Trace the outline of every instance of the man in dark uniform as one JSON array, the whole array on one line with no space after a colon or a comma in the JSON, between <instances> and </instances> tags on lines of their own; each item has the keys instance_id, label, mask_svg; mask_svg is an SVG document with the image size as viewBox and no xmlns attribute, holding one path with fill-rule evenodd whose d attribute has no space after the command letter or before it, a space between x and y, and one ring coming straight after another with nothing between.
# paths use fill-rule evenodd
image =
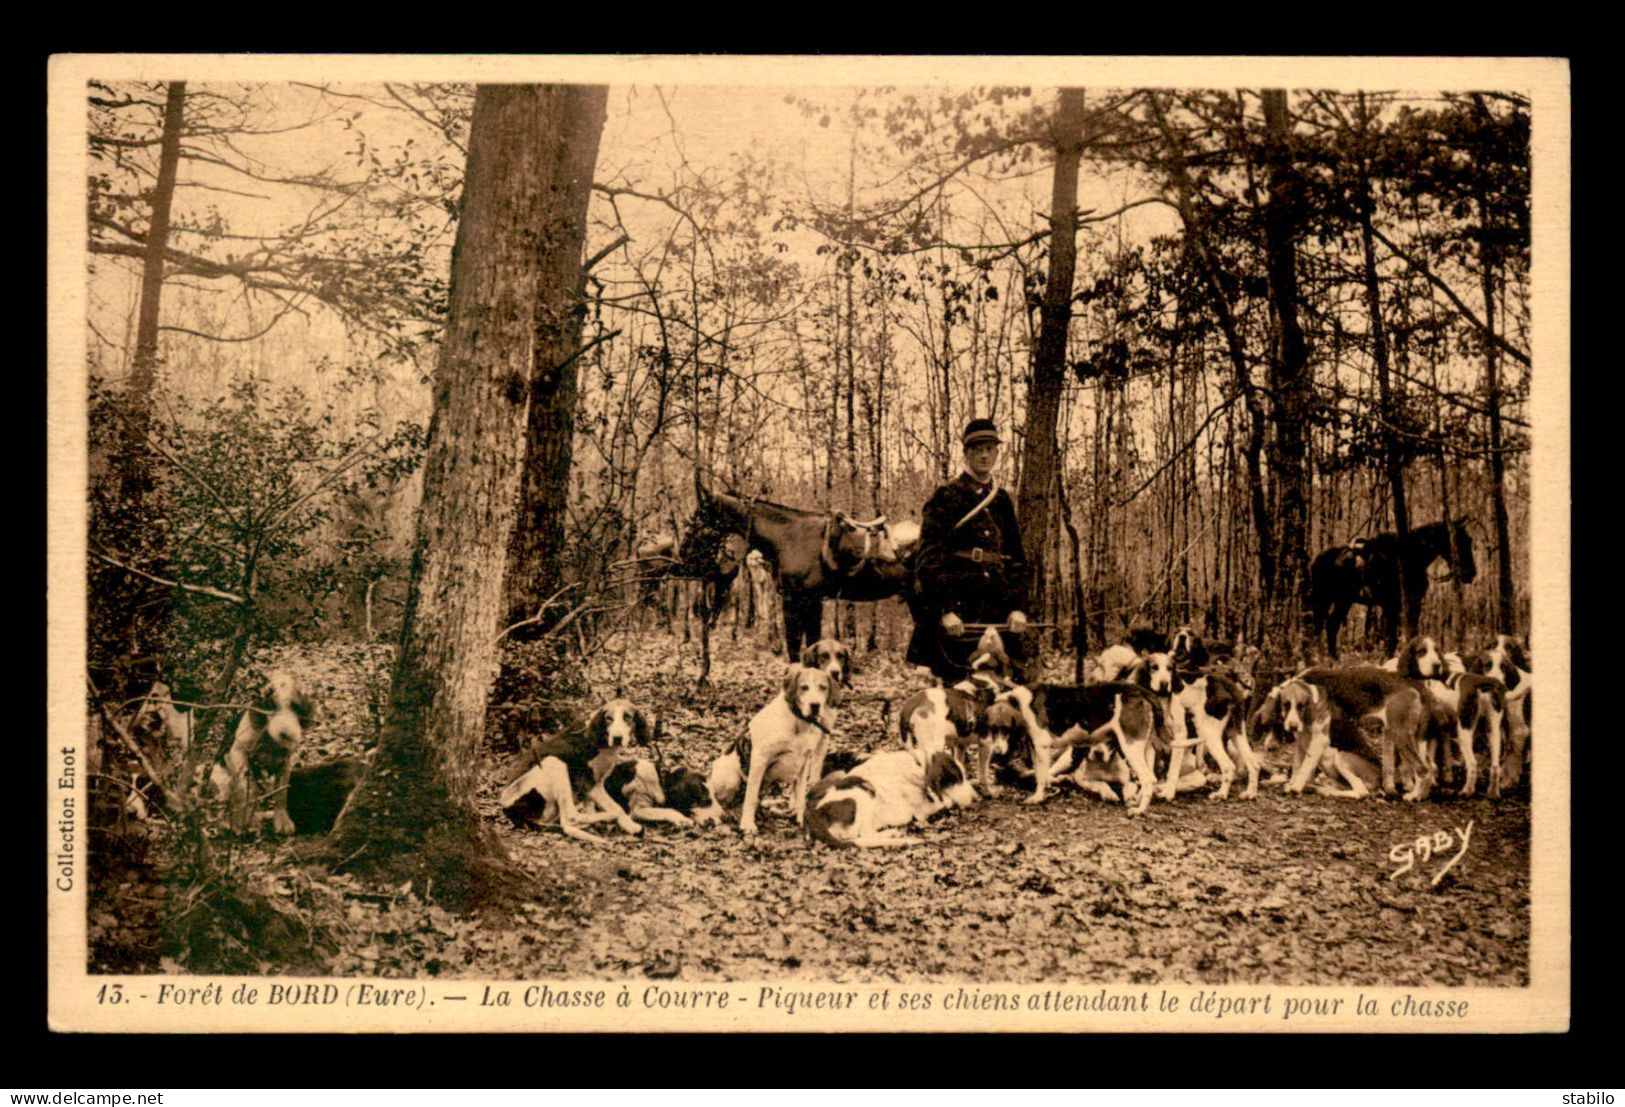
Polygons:
<instances>
[{"instance_id":1,"label":"man in dark uniform","mask_svg":"<svg viewBox=\"0 0 1625 1107\"><path fill-rule=\"evenodd\" d=\"M915 593L910 604L916 625L906 654L908 663L928 666L939 679L949 683L963 679L979 635L965 630L966 623L1005 624L1004 644L1018 675L1024 672L1026 616L1030 575L1010 495L996 485L992 477L1002 442L991 419L974 419L964 428L964 473L936 489L924 507L920 544L915 569Z\"/></svg>"}]
</instances>

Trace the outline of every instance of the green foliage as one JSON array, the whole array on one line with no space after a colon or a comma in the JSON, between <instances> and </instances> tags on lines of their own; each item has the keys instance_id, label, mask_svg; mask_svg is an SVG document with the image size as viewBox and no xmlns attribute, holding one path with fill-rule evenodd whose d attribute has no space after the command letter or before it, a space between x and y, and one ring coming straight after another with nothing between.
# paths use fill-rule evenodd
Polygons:
<instances>
[{"instance_id":1,"label":"green foliage","mask_svg":"<svg viewBox=\"0 0 1625 1107\"><path fill-rule=\"evenodd\" d=\"M120 527L121 532L145 537L135 548L111 547L107 555L176 584L167 589L168 629L162 650L171 671L195 674L218 672L232 638L242 632L251 647L307 636L326 627L333 598L349 584L385 574L391 567L386 534L379 519L355 517L343 507L359 498L392 490L409 477L421 461L425 429L408 421L383 429L374 415L352 428L339 429L332 411L316 411L299 388L275 389L250 379L231 386L226 395L199 403L175 396L164 401L164 417L152 422L152 464L157 477L157 509L138 527ZM106 451L122 395L92 382L92 454ZM93 550L106 547L106 535L91 534ZM164 564L151 564L148 557L161 548Z\"/></svg>"}]
</instances>

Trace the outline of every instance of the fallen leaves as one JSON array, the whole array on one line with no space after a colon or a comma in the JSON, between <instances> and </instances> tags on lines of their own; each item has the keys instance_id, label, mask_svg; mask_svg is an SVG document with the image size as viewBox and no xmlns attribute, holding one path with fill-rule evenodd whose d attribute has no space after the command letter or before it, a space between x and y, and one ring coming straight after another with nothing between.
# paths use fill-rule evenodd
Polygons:
<instances>
[{"instance_id":1,"label":"fallen leaves","mask_svg":"<svg viewBox=\"0 0 1625 1107\"><path fill-rule=\"evenodd\" d=\"M605 847L567 839L555 830L515 830L497 815L490 781L480 801L514 860L539 879L541 895L509 914L471 919L452 916L411 887L371 888L298 861L284 844L259 844L242 852L242 863L263 874L266 893L335 924L342 945L327 967L337 975L685 980L808 978L841 982L913 981L1455 985L1528 983L1530 808L1518 798L1412 804L1284 795L1278 785L1263 787L1257 800L1210 803L1202 794L1154 805L1142 819L1063 785L1042 805L1030 808L1016 791L910 831L917 843L904 849L837 851L808 843L778 795L765 802L758 837L743 840L732 823L707 831L650 826L636 839L607 826ZM663 717L663 759L703 770L777 688L783 661L718 636L710 690L695 694L672 660L673 642L657 635L637 644L618 677L625 694ZM280 653L275 662L320 682L327 697L312 746L336 757L355 753L369 734L378 671L387 671L387 650L306 648ZM837 727L836 750L869 750L897 742L886 704L915 686L894 658L866 657ZM1389 881L1388 849L1470 817L1477 820L1469 850L1436 888L1427 887L1433 868Z\"/></svg>"}]
</instances>

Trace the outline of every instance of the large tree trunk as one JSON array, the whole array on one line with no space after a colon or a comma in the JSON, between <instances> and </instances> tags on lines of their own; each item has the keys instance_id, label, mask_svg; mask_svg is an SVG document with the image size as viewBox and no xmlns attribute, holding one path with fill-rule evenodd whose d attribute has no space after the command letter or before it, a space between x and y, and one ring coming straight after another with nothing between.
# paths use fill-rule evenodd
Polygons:
<instances>
[{"instance_id":1,"label":"large tree trunk","mask_svg":"<svg viewBox=\"0 0 1625 1107\"><path fill-rule=\"evenodd\" d=\"M607 86L539 85L533 93L550 129L546 139L555 155L541 170L546 174L539 217L542 276L536 308L534 365L519 518L508 551L508 613L512 624L534 615L563 585L562 552L578 390L578 359L586 310L583 259L587 210L607 105ZM568 608L563 602L515 635L528 638L545 632Z\"/></svg>"},{"instance_id":2,"label":"large tree trunk","mask_svg":"<svg viewBox=\"0 0 1625 1107\"><path fill-rule=\"evenodd\" d=\"M1031 611L1043 612L1047 588L1046 552L1051 528L1057 476L1056 431L1061 393L1065 377L1067 339L1070 321L1076 255L1077 185L1083 142L1084 90L1064 87L1061 92L1053 127L1055 158L1052 192L1049 268L1041 312L1041 325L1029 384L1026 429L1017 507L1022 529L1036 552L1032 559Z\"/></svg>"},{"instance_id":3,"label":"large tree trunk","mask_svg":"<svg viewBox=\"0 0 1625 1107\"><path fill-rule=\"evenodd\" d=\"M578 285L577 267L554 264L553 248L581 232L565 229L551 186L570 139L558 92L534 86L480 86L473 109L464 203L453 255L449 322L437 369L410 590L387 714L375 760L338 830L336 850L343 857L359 852L353 865L396 880L411 877L421 893L463 909L503 890L504 851L475 814L474 795L488 697L497 669L504 561L517 510L531 374L536 363L539 304L568 305Z\"/></svg>"},{"instance_id":4,"label":"large tree trunk","mask_svg":"<svg viewBox=\"0 0 1625 1107\"><path fill-rule=\"evenodd\" d=\"M1270 601L1273 623L1286 638L1281 645L1300 646L1306 641L1306 609L1300 597L1306 579L1308 528L1308 487L1307 430L1312 386L1305 339L1299 322L1295 246L1301 218L1299 190L1290 142L1285 90L1265 89L1262 94L1266 126L1265 158L1269 169L1269 199L1264 215L1267 276L1276 332L1270 374L1275 403L1269 457L1273 478L1276 547L1275 586Z\"/></svg>"}]
</instances>

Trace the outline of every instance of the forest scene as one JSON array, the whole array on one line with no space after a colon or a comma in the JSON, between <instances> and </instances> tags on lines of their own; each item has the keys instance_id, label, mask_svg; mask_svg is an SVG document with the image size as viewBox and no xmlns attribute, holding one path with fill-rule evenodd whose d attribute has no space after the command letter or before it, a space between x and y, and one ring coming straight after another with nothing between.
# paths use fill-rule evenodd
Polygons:
<instances>
[{"instance_id":1,"label":"forest scene","mask_svg":"<svg viewBox=\"0 0 1625 1107\"><path fill-rule=\"evenodd\" d=\"M90 971L514 979L1528 985L1530 933L1531 98L1518 90L1097 87L1082 70L1076 88L91 81L86 93L87 722ZM1027 642L1026 677L1004 672L941 749L973 803L942 800L909 705L943 682L904 658L922 608L917 570L924 505L964 470L967 425L986 418L1001 438L993 482L1012 502L1031 574L1022 626L974 624ZM775 702L806 723L791 685L827 641L843 648L809 782L762 789L760 829L677 809L678 779L715 791L718 761L761 749ZM801 824L866 757L915 750L934 817L910 820L900 849L836 849ZM1042 735L1017 687L1084 687L1143 682L1156 798L1137 780L1124 715ZM1235 701L1189 783L1169 755L1190 720L1150 675L1163 656ZM1314 672L1381 689L1294 733L1290 687ZM1394 873L1393 848L1471 822L1458 862ZM643 761L660 796L595 805L614 767ZM1001 788L982 780L1001 705L1012 728ZM1109 783L1086 782L1087 742L1116 740ZM1080 759L1044 784L1043 767L1071 741ZM1415 730L1397 737L1396 704L1417 704ZM1373 776L1399 745L1399 784Z\"/></svg>"}]
</instances>

